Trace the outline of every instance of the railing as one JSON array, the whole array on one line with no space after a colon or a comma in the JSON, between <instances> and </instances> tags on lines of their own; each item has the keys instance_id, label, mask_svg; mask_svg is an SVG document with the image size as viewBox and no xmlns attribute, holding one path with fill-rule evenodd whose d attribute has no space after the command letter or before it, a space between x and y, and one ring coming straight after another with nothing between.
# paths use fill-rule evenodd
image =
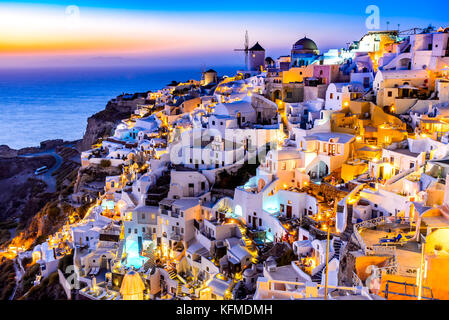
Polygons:
<instances>
[{"instance_id":1,"label":"railing","mask_svg":"<svg viewBox=\"0 0 449 320\"><path fill-rule=\"evenodd\" d=\"M360 234L359 230L363 228L372 228L379 225L385 224L386 220L384 216L380 216L382 217L379 217L368 220L363 221L359 223L354 224L353 228L354 234L361 247L363 251L367 254L367 247Z\"/></svg>"},{"instance_id":2,"label":"railing","mask_svg":"<svg viewBox=\"0 0 449 320\"><path fill-rule=\"evenodd\" d=\"M267 289L272 292L287 293L289 294L300 293L296 291L290 291L286 285L294 286L296 288L306 288L311 283L304 282L300 282L288 281L267 279ZM343 290L351 292L354 294L360 293L360 287L353 287L339 286L327 285L328 289L332 289ZM281 289L275 289L273 284L283 284L285 288ZM319 289L325 288L325 285L317 284L312 287ZM311 296L318 297L323 295L317 293ZM362 292L363 295L363 289Z\"/></svg>"},{"instance_id":3,"label":"railing","mask_svg":"<svg viewBox=\"0 0 449 320\"><path fill-rule=\"evenodd\" d=\"M377 255L381 256L385 255L390 256L396 256L396 247L392 246L383 246L374 245L370 246L366 246L365 249L365 255L370 256L377 256Z\"/></svg>"},{"instance_id":4,"label":"railing","mask_svg":"<svg viewBox=\"0 0 449 320\"><path fill-rule=\"evenodd\" d=\"M372 228L378 225L381 225L385 223L386 221L385 216L380 216L382 217L379 217L368 220L363 221L355 224L354 226L355 230L357 230L363 228Z\"/></svg>"},{"instance_id":5,"label":"railing","mask_svg":"<svg viewBox=\"0 0 449 320\"><path fill-rule=\"evenodd\" d=\"M358 287L363 287L363 283L361 279L359 278L355 272L352 272L352 280L353 286Z\"/></svg>"},{"instance_id":6,"label":"railing","mask_svg":"<svg viewBox=\"0 0 449 320\"><path fill-rule=\"evenodd\" d=\"M397 174L385 182L384 186L390 185L398 181L402 178L410 174L419 169L414 167Z\"/></svg>"},{"instance_id":7,"label":"railing","mask_svg":"<svg viewBox=\"0 0 449 320\"><path fill-rule=\"evenodd\" d=\"M395 264L392 264L392 265L380 268L378 268L379 271L386 274L393 275L397 275L398 273L398 266L395 262Z\"/></svg>"}]
</instances>

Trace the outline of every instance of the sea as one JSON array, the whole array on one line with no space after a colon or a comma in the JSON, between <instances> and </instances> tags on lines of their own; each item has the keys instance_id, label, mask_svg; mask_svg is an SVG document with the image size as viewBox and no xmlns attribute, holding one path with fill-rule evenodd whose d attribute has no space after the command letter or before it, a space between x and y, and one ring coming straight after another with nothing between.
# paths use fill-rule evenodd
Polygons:
<instances>
[{"instance_id":1,"label":"sea","mask_svg":"<svg viewBox=\"0 0 449 320\"><path fill-rule=\"evenodd\" d=\"M191 79L200 80L202 68L184 67L128 67L34 68L0 69L0 145L7 145L11 148L18 149L26 147L39 146L40 142L49 139L63 139L69 141L81 139L86 128L88 117L95 113L104 109L108 101L123 93L130 93L161 89L173 80L184 81ZM220 75L234 75L238 67L229 66L213 67Z\"/></svg>"}]
</instances>

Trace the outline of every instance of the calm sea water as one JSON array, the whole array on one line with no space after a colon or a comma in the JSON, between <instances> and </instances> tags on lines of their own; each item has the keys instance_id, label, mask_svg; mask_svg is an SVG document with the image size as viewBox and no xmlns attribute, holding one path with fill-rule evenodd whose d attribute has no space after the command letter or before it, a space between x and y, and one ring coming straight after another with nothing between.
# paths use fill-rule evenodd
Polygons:
<instances>
[{"instance_id":1,"label":"calm sea water","mask_svg":"<svg viewBox=\"0 0 449 320\"><path fill-rule=\"evenodd\" d=\"M82 138L87 124L87 118L93 114L103 109L109 100L123 93L143 92L149 90L156 90L163 87L173 80L184 81L192 78L199 80L201 76L201 68L164 68L134 67L130 68L118 67L108 68L78 68L62 69L58 68L44 69L10 69L0 70L0 145L5 144L17 149L25 147L36 146L43 140L61 138L65 140L74 140ZM213 67L221 75L233 75L237 67Z\"/></svg>"}]
</instances>

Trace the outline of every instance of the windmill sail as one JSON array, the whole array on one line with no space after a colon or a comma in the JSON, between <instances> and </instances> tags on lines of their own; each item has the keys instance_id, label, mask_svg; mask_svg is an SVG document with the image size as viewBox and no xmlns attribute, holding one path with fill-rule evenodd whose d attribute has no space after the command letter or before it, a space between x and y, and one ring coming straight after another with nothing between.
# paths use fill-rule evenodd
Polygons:
<instances>
[{"instance_id":1,"label":"windmill sail","mask_svg":"<svg viewBox=\"0 0 449 320\"><path fill-rule=\"evenodd\" d=\"M234 51L244 51L245 53L245 65L246 69L249 69L248 61L249 47L249 40L248 31L246 30L245 34L244 49L234 49Z\"/></svg>"}]
</instances>

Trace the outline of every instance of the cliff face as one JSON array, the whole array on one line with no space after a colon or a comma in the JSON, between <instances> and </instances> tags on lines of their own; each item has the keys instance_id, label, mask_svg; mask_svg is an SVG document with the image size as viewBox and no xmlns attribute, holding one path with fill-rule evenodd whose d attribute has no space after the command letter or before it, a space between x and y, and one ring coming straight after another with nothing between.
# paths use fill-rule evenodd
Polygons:
<instances>
[{"instance_id":1,"label":"cliff face","mask_svg":"<svg viewBox=\"0 0 449 320\"><path fill-rule=\"evenodd\" d=\"M120 121L130 116L136 109L137 105L145 103L145 98L135 95L134 99L126 100L120 97L109 101L105 109L88 118L88 122L86 130L82 140L77 146L78 150L83 151L90 149L92 145L96 143L99 138L112 135L115 128Z\"/></svg>"},{"instance_id":2,"label":"cliff face","mask_svg":"<svg viewBox=\"0 0 449 320\"><path fill-rule=\"evenodd\" d=\"M107 176L120 175L122 171L117 167L108 167L104 168L100 166L94 165L89 166L79 170L74 186L74 193L81 191L83 187L92 182L97 182L104 183Z\"/></svg>"},{"instance_id":3,"label":"cliff face","mask_svg":"<svg viewBox=\"0 0 449 320\"><path fill-rule=\"evenodd\" d=\"M34 174L34 170L43 166L52 167L56 160L50 156L41 156L43 157L27 158L16 157L10 158L0 158L0 221L9 220L19 218L22 222L42 208L46 186L43 182L35 178Z\"/></svg>"}]
</instances>

